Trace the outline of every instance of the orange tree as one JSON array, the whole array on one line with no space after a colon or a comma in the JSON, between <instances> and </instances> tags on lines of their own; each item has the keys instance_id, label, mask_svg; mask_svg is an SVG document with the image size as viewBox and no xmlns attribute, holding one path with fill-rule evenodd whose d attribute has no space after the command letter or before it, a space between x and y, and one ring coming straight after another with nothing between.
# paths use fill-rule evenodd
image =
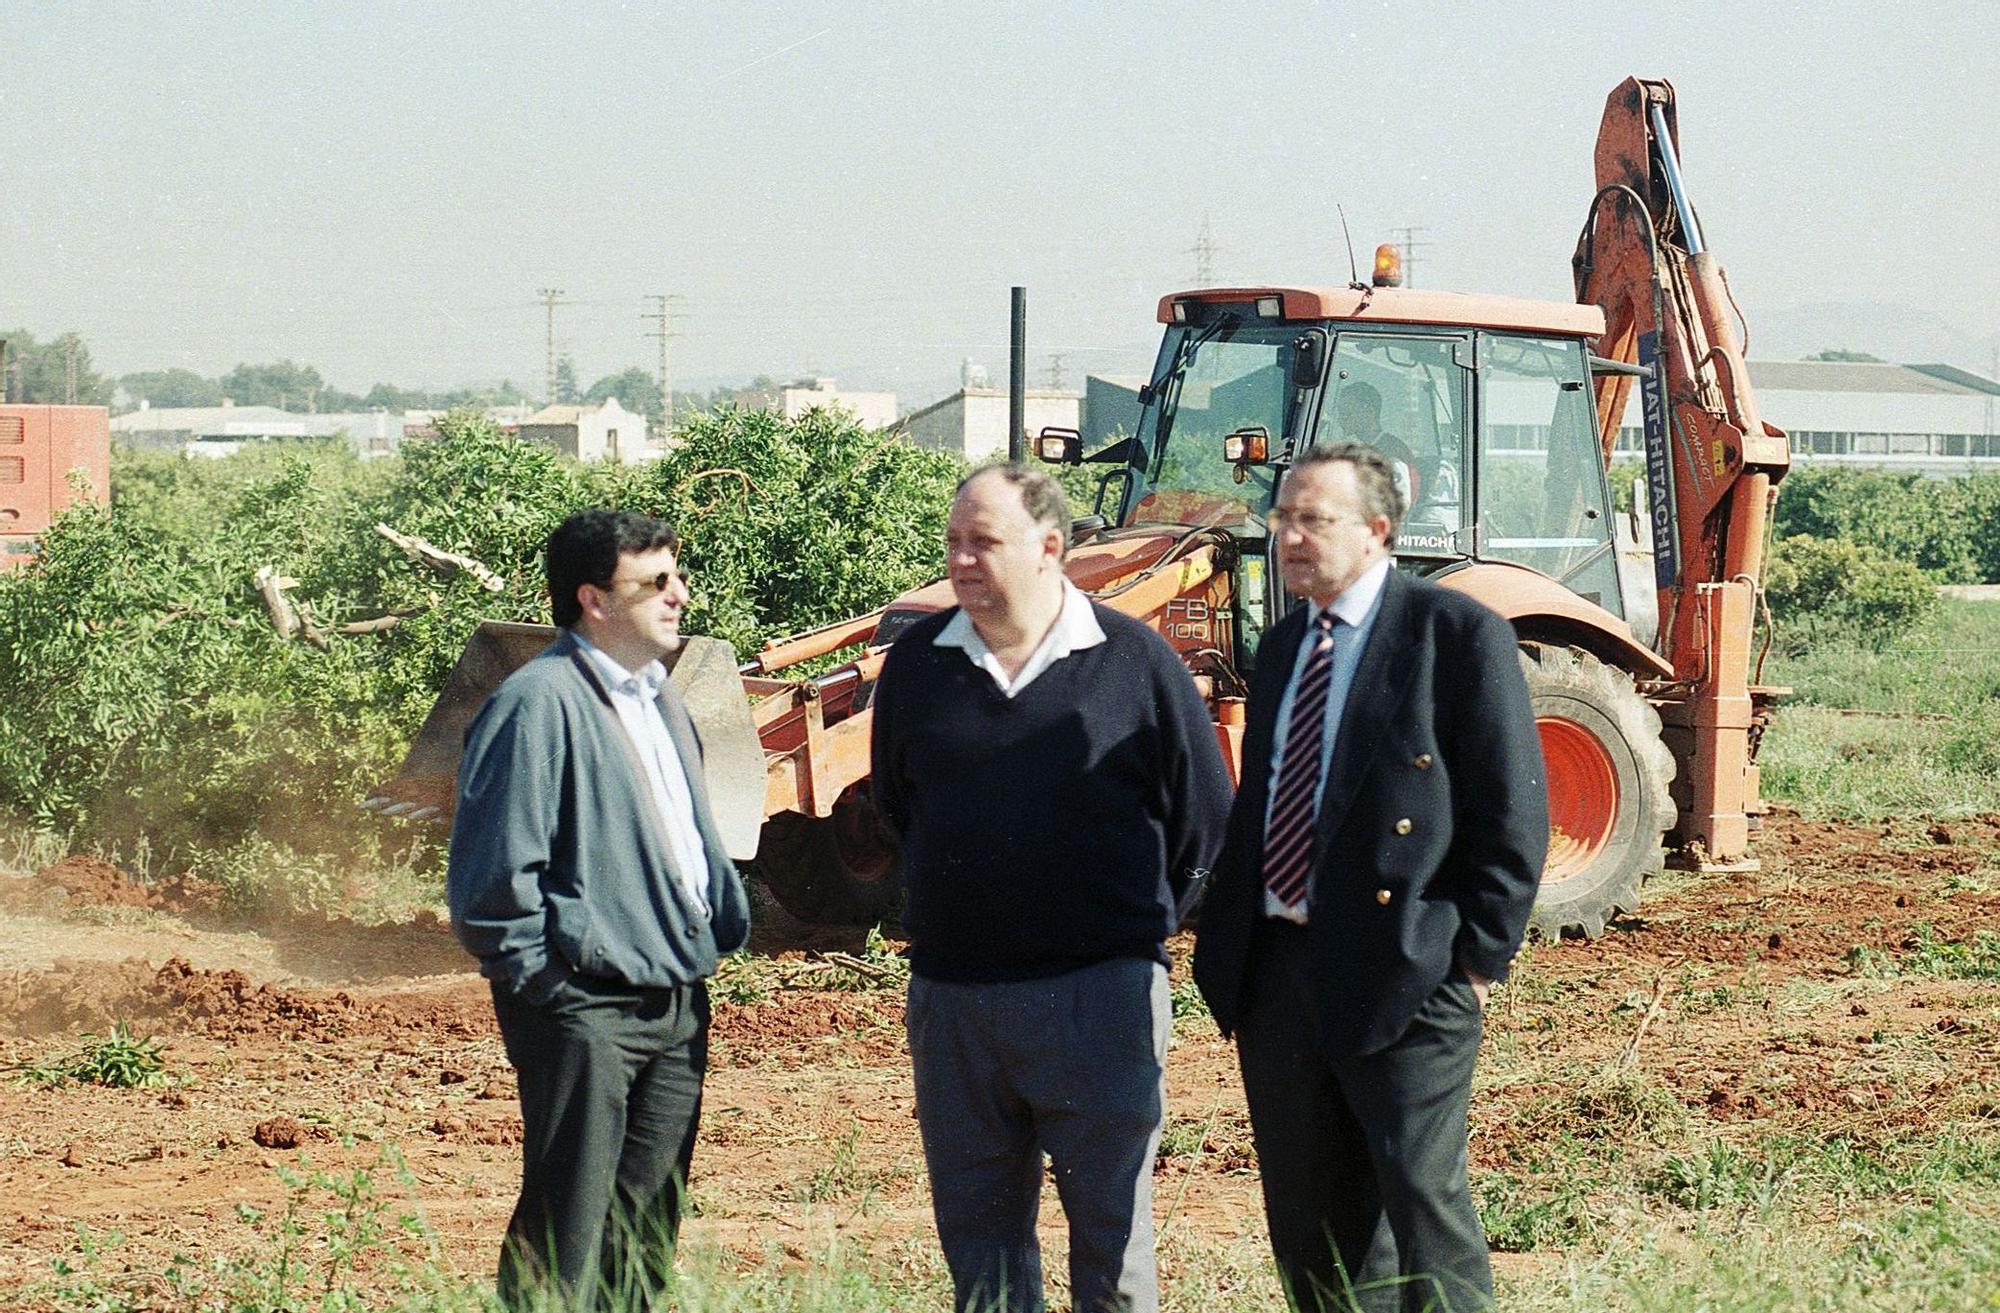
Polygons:
<instances>
[{"instance_id":1,"label":"orange tree","mask_svg":"<svg viewBox=\"0 0 2000 1313\"><path fill-rule=\"evenodd\" d=\"M479 619L546 620L539 548L562 516L593 503L649 510L677 523L698 593L689 628L731 639L745 655L769 637L867 610L939 572L944 512L960 465L822 412L791 422L762 412L724 411L690 420L667 458L634 466L579 466L538 445L520 443L470 411L446 416L436 439L411 442L397 459L364 463L339 444L292 444L211 462L155 453L119 453L111 506L79 505L46 535L36 565L0 579L0 809L88 843L149 847L165 871L258 837L306 852L359 855L383 836L352 804L392 770ZM266 618L253 576L264 565L297 582L288 591L330 636L324 649L279 638ZM378 522L480 561L503 581L498 592L418 567L373 530ZM399 617L385 632L341 636L341 623L386 615Z\"/></svg>"}]
</instances>

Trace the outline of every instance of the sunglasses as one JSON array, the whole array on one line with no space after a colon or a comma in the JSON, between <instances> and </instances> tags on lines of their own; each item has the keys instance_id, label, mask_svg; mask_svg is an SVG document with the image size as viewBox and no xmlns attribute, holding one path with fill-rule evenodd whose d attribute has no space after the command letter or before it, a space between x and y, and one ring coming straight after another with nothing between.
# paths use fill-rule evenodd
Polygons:
<instances>
[{"instance_id":1,"label":"sunglasses","mask_svg":"<svg viewBox=\"0 0 2000 1313\"><path fill-rule=\"evenodd\" d=\"M622 583L638 584L641 591L649 590L655 593L663 593L677 580L685 586L688 582L688 573L683 569L671 571L663 571L649 578L613 577L611 583L613 587Z\"/></svg>"}]
</instances>

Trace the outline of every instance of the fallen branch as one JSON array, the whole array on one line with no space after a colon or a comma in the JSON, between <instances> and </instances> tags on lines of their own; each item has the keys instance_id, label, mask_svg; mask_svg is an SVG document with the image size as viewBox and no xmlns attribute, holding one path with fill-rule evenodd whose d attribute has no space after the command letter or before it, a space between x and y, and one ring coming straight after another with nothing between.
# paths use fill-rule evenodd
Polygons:
<instances>
[{"instance_id":1,"label":"fallen branch","mask_svg":"<svg viewBox=\"0 0 2000 1313\"><path fill-rule=\"evenodd\" d=\"M1623 1071L1633 1066L1642 1040L1651 1024L1659 1013L1667 986L1665 968L1657 976L1649 1004L1614 1070Z\"/></svg>"},{"instance_id":2,"label":"fallen branch","mask_svg":"<svg viewBox=\"0 0 2000 1313\"><path fill-rule=\"evenodd\" d=\"M273 565L259 566L253 577L272 625L281 640L289 641L297 635L300 627L299 618L285 593L286 589L296 587L299 581L280 574Z\"/></svg>"},{"instance_id":3,"label":"fallen branch","mask_svg":"<svg viewBox=\"0 0 2000 1313\"><path fill-rule=\"evenodd\" d=\"M676 493L685 493L698 481L709 478L729 476L739 480L742 486L745 504L747 509L753 492L761 493L749 476L741 470L727 467L719 467L698 471L684 478L676 489ZM715 503L711 503L705 510L713 510Z\"/></svg>"},{"instance_id":4,"label":"fallen branch","mask_svg":"<svg viewBox=\"0 0 2000 1313\"><path fill-rule=\"evenodd\" d=\"M396 546L412 561L446 577L459 573L468 574L487 591L497 593L504 590L505 582L497 573L471 557L438 548L417 536L402 534L386 524L378 522L374 527L377 533Z\"/></svg>"},{"instance_id":5,"label":"fallen branch","mask_svg":"<svg viewBox=\"0 0 2000 1313\"><path fill-rule=\"evenodd\" d=\"M393 629L411 612L400 612L385 615L366 620L349 622L338 627L335 632L344 635L361 635L384 632Z\"/></svg>"},{"instance_id":6,"label":"fallen branch","mask_svg":"<svg viewBox=\"0 0 2000 1313\"><path fill-rule=\"evenodd\" d=\"M320 629L312 617L309 604L301 601L297 608L299 615L300 635L308 644L321 651L329 650L330 643L324 631Z\"/></svg>"}]
</instances>

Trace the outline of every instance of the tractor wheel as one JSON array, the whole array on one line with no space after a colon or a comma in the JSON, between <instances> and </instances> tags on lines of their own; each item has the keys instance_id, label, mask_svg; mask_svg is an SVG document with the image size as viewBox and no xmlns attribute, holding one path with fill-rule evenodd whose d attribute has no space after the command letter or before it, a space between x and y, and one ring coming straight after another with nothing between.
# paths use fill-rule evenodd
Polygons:
<instances>
[{"instance_id":1,"label":"tractor wheel","mask_svg":"<svg viewBox=\"0 0 2000 1313\"><path fill-rule=\"evenodd\" d=\"M1546 764L1550 809L1550 848L1530 926L1553 939L1570 930L1595 938L1615 913L1637 910L1642 882L1662 866L1662 838L1676 817L1669 787L1676 765L1662 740L1659 713L1638 694L1631 676L1578 649L1524 644L1521 657Z\"/></svg>"},{"instance_id":2,"label":"tractor wheel","mask_svg":"<svg viewBox=\"0 0 2000 1313\"><path fill-rule=\"evenodd\" d=\"M895 912L903 889L896 843L879 821L864 789L854 789L840 797L830 817L815 818L789 812L772 815L763 826L756 865L763 882L785 910L809 924L872 926Z\"/></svg>"}]
</instances>

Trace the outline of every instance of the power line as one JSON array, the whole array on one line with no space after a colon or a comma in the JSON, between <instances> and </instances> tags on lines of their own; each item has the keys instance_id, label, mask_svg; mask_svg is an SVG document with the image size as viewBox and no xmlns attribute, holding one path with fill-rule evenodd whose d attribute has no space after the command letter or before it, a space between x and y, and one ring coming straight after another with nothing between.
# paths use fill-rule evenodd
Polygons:
<instances>
[{"instance_id":1,"label":"power line","mask_svg":"<svg viewBox=\"0 0 2000 1313\"><path fill-rule=\"evenodd\" d=\"M657 326L653 331L641 335L657 337L659 344L658 371L657 383L662 407L661 435L663 441L671 431L673 414L672 395L670 385L668 339L676 335L670 331L671 310L670 303L680 300L679 294L649 294L644 298L655 302L655 309L641 313L642 320L654 320Z\"/></svg>"},{"instance_id":2,"label":"power line","mask_svg":"<svg viewBox=\"0 0 2000 1313\"><path fill-rule=\"evenodd\" d=\"M1217 248L1214 242L1209 217L1205 214L1202 219L1195 244L1188 253L1195 257L1195 286L1199 288L1210 287L1214 282L1213 265Z\"/></svg>"},{"instance_id":3,"label":"power line","mask_svg":"<svg viewBox=\"0 0 2000 1313\"><path fill-rule=\"evenodd\" d=\"M554 313L557 306L572 303L560 300L566 293L561 289L544 288L538 290L536 295L544 302L547 317L545 404L552 404L556 394L556 350L554 326Z\"/></svg>"},{"instance_id":4,"label":"power line","mask_svg":"<svg viewBox=\"0 0 2000 1313\"><path fill-rule=\"evenodd\" d=\"M1398 245L1401 250L1405 287L1415 287L1414 270L1417 264L1414 252L1417 248L1433 245L1435 243L1416 241L1416 234L1428 232L1428 228L1421 226L1405 226L1391 229L1392 233L1401 235Z\"/></svg>"}]
</instances>

